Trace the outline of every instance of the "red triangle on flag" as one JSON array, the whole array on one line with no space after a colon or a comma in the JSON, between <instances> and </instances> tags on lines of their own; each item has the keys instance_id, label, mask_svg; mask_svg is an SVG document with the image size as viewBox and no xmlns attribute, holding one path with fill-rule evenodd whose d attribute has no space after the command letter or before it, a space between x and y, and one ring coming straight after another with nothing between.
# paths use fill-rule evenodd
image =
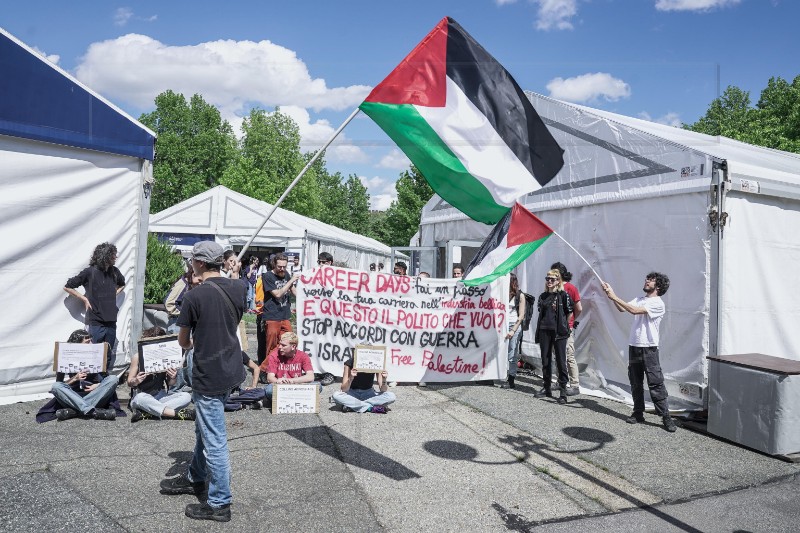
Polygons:
<instances>
[{"instance_id":1,"label":"red triangle on flag","mask_svg":"<svg viewBox=\"0 0 800 533\"><path fill-rule=\"evenodd\" d=\"M542 221L527 209L517 202L513 207L507 235L507 246L510 247L537 241L552 234L555 231Z\"/></svg>"},{"instance_id":2,"label":"red triangle on flag","mask_svg":"<svg viewBox=\"0 0 800 533\"><path fill-rule=\"evenodd\" d=\"M410 104L428 107L443 107L446 103L446 71L448 19L446 16L383 81L373 89L365 101L386 104Z\"/></svg>"}]
</instances>

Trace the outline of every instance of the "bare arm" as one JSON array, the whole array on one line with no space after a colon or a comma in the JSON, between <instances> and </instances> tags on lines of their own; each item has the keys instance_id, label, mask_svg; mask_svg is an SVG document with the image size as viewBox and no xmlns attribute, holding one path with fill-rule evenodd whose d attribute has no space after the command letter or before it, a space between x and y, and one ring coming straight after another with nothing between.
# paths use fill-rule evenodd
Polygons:
<instances>
[{"instance_id":1,"label":"bare arm","mask_svg":"<svg viewBox=\"0 0 800 533\"><path fill-rule=\"evenodd\" d=\"M348 366L344 366L344 371L342 379L341 392L348 392L352 383L353 379L358 372Z\"/></svg>"},{"instance_id":2,"label":"bare arm","mask_svg":"<svg viewBox=\"0 0 800 533\"><path fill-rule=\"evenodd\" d=\"M279 299L284 295L290 290L292 290L294 295L294 285L297 280L301 275L297 274L293 276L292 275L291 279L280 288L273 290L269 291L272 296Z\"/></svg>"},{"instance_id":3,"label":"bare arm","mask_svg":"<svg viewBox=\"0 0 800 533\"><path fill-rule=\"evenodd\" d=\"M253 376L252 384L250 388L256 388L258 385L260 374L260 370L259 366L255 364L251 359L248 363L248 367L252 370Z\"/></svg>"},{"instance_id":4,"label":"bare arm","mask_svg":"<svg viewBox=\"0 0 800 533\"><path fill-rule=\"evenodd\" d=\"M643 307L634 306L623 300L616 295L611 287L608 283L604 283L603 287L608 297L620 312L628 312L635 315L642 314L647 314L647 310Z\"/></svg>"},{"instance_id":5,"label":"bare arm","mask_svg":"<svg viewBox=\"0 0 800 533\"><path fill-rule=\"evenodd\" d=\"M64 287L64 291L73 296L84 302L85 308L87 311L93 309L87 297L76 290L68 287Z\"/></svg>"},{"instance_id":6,"label":"bare arm","mask_svg":"<svg viewBox=\"0 0 800 533\"><path fill-rule=\"evenodd\" d=\"M190 349L194 346L191 338L190 329L189 327L180 327L178 338L179 345L184 349Z\"/></svg>"},{"instance_id":7,"label":"bare arm","mask_svg":"<svg viewBox=\"0 0 800 533\"><path fill-rule=\"evenodd\" d=\"M574 303L573 308L573 318L574 320L578 320L578 318L582 312L582 303L579 301Z\"/></svg>"}]
</instances>

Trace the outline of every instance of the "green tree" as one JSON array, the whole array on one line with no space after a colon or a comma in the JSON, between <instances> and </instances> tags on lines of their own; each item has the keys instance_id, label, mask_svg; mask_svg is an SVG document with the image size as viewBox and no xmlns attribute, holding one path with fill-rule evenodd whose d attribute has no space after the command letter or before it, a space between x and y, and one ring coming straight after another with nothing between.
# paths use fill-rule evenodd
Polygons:
<instances>
[{"instance_id":1,"label":"green tree","mask_svg":"<svg viewBox=\"0 0 800 533\"><path fill-rule=\"evenodd\" d=\"M351 174L343 184L345 195L345 202L348 212L348 225L343 227L348 230L362 235L366 235L369 229L369 216L370 198L367 189L356 175Z\"/></svg>"},{"instance_id":2,"label":"green tree","mask_svg":"<svg viewBox=\"0 0 800 533\"><path fill-rule=\"evenodd\" d=\"M275 203L312 156L301 153L299 128L292 118L276 109L274 113L268 113L261 109L252 109L249 116L245 118L242 127L243 136L240 145L240 156L222 177L221 183L234 190L269 203ZM315 219L323 209L316 174L313 167L301 179L280 207Z\"/></svg>"},{"instance_id":3,"label":"green tree","mask_svg":"<svg viewBox=\"0 0 800 533\"><path fill-rule=\"evenodd\" d=\"M151 212L157 212L217 185L220 178L237 154L236 139L229 123L223 120L217 108L205 102L202 96L195 94L188 103L183 95L169 90L158 95L155 100L156 110L142 115L139 120L157 134L153 172L155 180L151 202Z\"/></svg>"},{"instance_id":4,"label":"green tree","mask_svg":"<svg viewBox=\"0 0 800 533\"><path fill-rule=\"evenodd\" d=\"M154 233L148 234L145 277L144 298L144 303L162 303L167 295L174 282L184 273L183 266L183 260L178 256L172 253L170 246L158 240Z\"/></svg>"},{"instance_id":5,"label":"green tree","mask_svg":"<svg viewBox=\"0 0 800 533\"><path fill-rule=\"evenodd\" d=\"M383 235L381 241L390 246L407 246L411 238L419 229L422 208L433 195L433 191L417 168L412 165L409 170L402 173L396 184L397 199L391 203L379 230Z\"/></svg>"}]
</instances>

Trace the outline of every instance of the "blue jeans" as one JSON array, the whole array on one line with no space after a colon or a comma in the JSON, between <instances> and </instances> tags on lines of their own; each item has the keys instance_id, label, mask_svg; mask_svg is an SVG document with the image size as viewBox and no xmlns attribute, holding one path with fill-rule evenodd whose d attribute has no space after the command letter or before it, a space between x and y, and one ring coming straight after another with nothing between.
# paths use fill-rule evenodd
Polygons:
<instances>
[{"instance_id":1,"label":"blue jeans","mask_svg":"<svg viewBox=\"0 0 800 533\"><path fill-rule=\"evenodd\" d=\"M189 405L191 401L191 394L184 392L178 392L170 393L160 399L157 399L148 393L138 392L130 402L131 407L155 416L161 418L165 409L170 408L177 412L179 410Z\"/></svg>"},{"instance_id":2,"label":"blue jeans","mask_svg":"<svg viewBox=\"0 0 800 533\"><path fill-rule=\"evenodd\" d=\"M266 395L265 400L268 404L272 402L273 388L273 384L269 383L264 388ZM323 389L322 383L317 382L310 382L306 384L317 384L319 388L319 392L321 393Z\"/></svg>"},{"instance_id":3,"label":"blue jeans","mask_svg":"<svg viewBox=\"0 0 800 533\"><path fill-rule=\"evenodd\" d=\"M514 377L517 373L517 366L519 351L519 341L522 334L522 327L519 327L512 338L508 340L508 375ZM516 323L509 324L509 333L513 328Z\"/></svg>"},{"instance_id":4,"label":"blue jeans","mask_svg":"<svg viewBox=\"0 0 800 533\"><path fill-rule=\"evenodd\" d=\"M178 369L175 384L169 388L169 392L179 392L185 386L191 388L192 380L193 356L193 349L189 349L185 354L186 366Z\"/></svg>"},{"instance_id":5,"label":"blue jeans","mask_svg":"<svg viewBox=\"0 0 800 533\"><path fill-rule=\"evenodd\" d=\"M92 338L92 343L97 344L101 342L107 342L109 346L106 369L106 373L111 373L114 367L116 356L114 349L116 341L116 323L114 326L94 325L88 325L88 331Z\"/></svg>"},{"instance_id":6,"label":"blue jeans","mask_svg":"<svg viewBox=\"0 0 800 533\"><path fill-rule=\"evenodd\" d=\"M110 398L114 392L118 383L118 378L114 375L105 377L102 381L93 391L82 397L64 382L58 382L54 383L50 391L61 404L76 410L85 415L90 414L93 409L99 405L106 406Z\"/></svg>"},{"instance_id":7,"label":"blue jeans","mask_svg":"<svg viewBox=\"0 0 800 533\"><path fill-rule=\"evenodd\" d=\"M196 435L196 443L188 474L189 480L193 482L203 482L208 480L209 484L207 504L216 508L231 504L232 499L230 484L230 464L224 408L229 393L212 396L207 396L194 391L192 395L196 411L195 431Z\"/></svg>"},{"instance_id":8,"label":"blue jeans","mask_svg":"<svg viewBox=\"0 0 800 533\"><path fill-rule=\"evenodd\" d=\"M363 413L367 411L372 405L380 405L384 406L393 403L396 399L396 395L390 391L379 393L372 388L368 389L351 389L347 392L339 390L335 392L332 396L333 401L340 406L349 408L355 411Z\"/></svg>"}]
</instances>

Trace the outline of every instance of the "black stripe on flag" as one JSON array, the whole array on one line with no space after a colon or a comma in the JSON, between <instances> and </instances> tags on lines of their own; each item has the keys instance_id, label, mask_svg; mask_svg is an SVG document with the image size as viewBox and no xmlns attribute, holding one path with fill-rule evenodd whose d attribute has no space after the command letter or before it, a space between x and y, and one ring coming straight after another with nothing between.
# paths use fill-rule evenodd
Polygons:
<instances>
[{"instance_id":1,"label":"black stripe on flag","mask_svg":"<svg viewBox=\"0 0 800 533\"><path fill-rule=\"evenodd\" d=\"M467 278L472 269L482 262L486 256L500 246L507 235L509 230L513 209L510 209L496 225L484 241L474 257L462 274L462 278Z\"/></svg>"},{"instance_id":2,"label":"black stripe on flag","mask_svg":"<svg viewBox=\"0 0 800 533\"><path fill-rule=\"evenodd\" d=\"M546 185L563 167L563 151L521 89L505 68L478 43L452 18L448 18L447 60L447 76L458 85L469 99L488 119L500 136L542 186Z\"/></svg>"}]
</instances>

